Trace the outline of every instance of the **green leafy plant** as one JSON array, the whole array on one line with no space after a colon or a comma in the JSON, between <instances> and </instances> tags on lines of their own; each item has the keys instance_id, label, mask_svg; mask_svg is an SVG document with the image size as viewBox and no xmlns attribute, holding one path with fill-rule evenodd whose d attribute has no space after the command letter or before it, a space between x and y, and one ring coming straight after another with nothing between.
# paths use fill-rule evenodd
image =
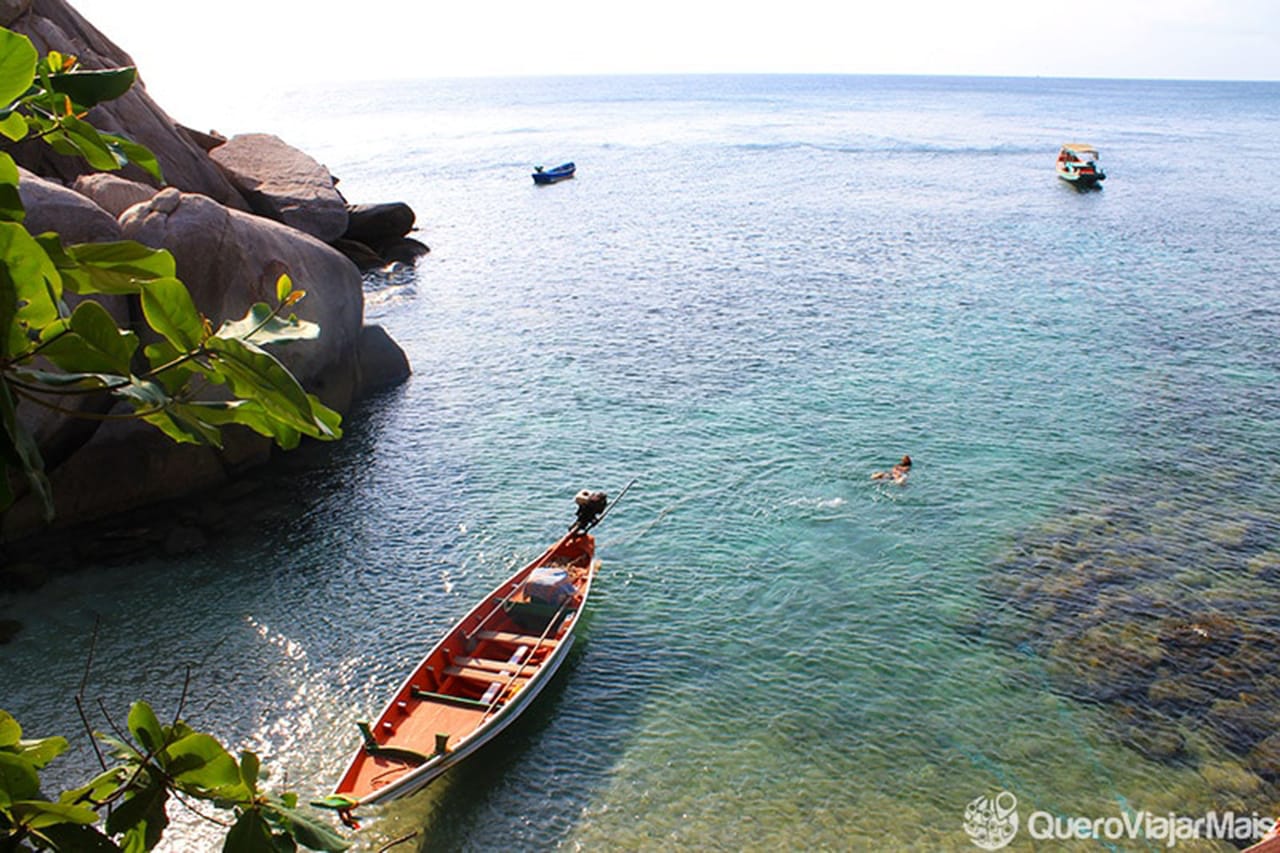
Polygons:
<instances>
[{"instance_id":1,"label":"green leafy plant","mask_svg":"<svg viewBox=\"0 0 1280 853\"><path fill-rule=\"evenodd\" d=\"M57 233L31 234L24 225L25 213L18 191L19 173L11 155L0 150L0 454L8 468L22 475L51 518L54 504L39 447L15 412L22 401L75 417L142 419L176 441L221 446L221 428L235 423L268 437L284 449L294 448L304 436L327 441L341 436L340 416L304 390L287 368L264 347L317 337L320 328L288 312L304 295L285 274L277 280L276 305L254 304L244 317L216 328L197 309L185 285L176 276L173 256L131 241L64 246ZM137 77L134 69L82 70L74 57L52 52L41 59L27 37L0 28L0 142L40 138L60 152L80 156L97 169L114 170L132 162L162 181L160 165L146 148L119 136L99 132L83 119L90 107L125 93ZM95 295L136 297L156 342L144 345L136 331L120 328ZM128 411L96 415L65 405L70 398L104 394L128 405ZM9 477L0 471L0 513L17 498ZM224 386L217 399L209 399L208 386ZM69 293L82 298L72 311L65 298Z\"/></svg>"},{"instance_id":2,"label":"green leafy plant","mask_svg":"<svg viewBox=\"0 0 1280 853\"><path fill-rule=\"evenodd\" d=\"M296 793L275 794L261 791L259 758L251 751L243 751L238 761L212 735L194 730L180 719L165 726L145 701L132 704L125 730L114 736L96 732L94 736L108 747L112 763L87 783L62 793L56 801L41 796L39 772L68 747L67 739L58 736L26 741L19 723L8 713L0 709L0 853L25 849L60 851L148 851L158 845L169 822L167 806L174 799L195 810L194 801L230 814L229 821L197 813L227 828L223 848L226 853L297 850L298 846L321 851L345 851L349 843L319 821L298 810Z\"/></svg>"}]
</instances>

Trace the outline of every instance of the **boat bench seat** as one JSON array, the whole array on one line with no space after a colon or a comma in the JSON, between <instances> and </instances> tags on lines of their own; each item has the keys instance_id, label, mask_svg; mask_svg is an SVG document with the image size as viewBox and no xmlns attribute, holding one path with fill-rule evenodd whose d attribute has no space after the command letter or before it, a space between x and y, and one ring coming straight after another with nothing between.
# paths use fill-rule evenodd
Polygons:
<instances>
[{"instance_id":1,"label":"boat bench seat","mask_svg":"<svg viewBox=\"0 0 1280 853\"><path fill-rule=\"evenodd\" d=\"M511 680L511 675L500 672L465 666L450 666L444 670L444 675L459 677L467 680L485 683L497 683L504 684ZM513 680L512 685L518 687L523 687L531 680L526 677L521 677ZM512 664L506 664L508 669L512 668Z\"/></svg>"},{"instance_id":2,"label":"boat bench seat","mask_svg":"<svg viewBox=\"0 0 1280 853\"><path fill-rule=\"evenodd\" d=\"M489 640L512 646L523 645L539 645L539 635L520 633L484 630L476 633L475 638L481 640ZM558 644L557 640L550 638L541 639L540 647L555 648Z\"/></svg>"},{"instance_id":3,"label":"boat bench seat","mask_svg":"<svg viewBox=\"0 0 1280 853\"><path fill-rule=\"evenodd\" d=\"M525 663L522 669L521 663L487 658L464 656L455 656L451 659L453 664L459 667L466 667L514 674L518 668L525 675L531 675L538 668L537 665Z\"/></svg>"}]
</instances>

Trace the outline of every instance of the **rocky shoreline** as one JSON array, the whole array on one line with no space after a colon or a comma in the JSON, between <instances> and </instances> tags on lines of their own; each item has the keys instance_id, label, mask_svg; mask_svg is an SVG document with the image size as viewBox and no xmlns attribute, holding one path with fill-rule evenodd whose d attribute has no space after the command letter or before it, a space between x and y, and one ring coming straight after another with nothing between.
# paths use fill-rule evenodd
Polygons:
<instances>
[{"instance_id":1,"label":"rocky shoreline","mask_svg":"<svg viewBox=\"0 0 1280 853\"><path fill-rule=\"evenodd\" d=\"M295 310L299 317L320 324L321 338L278 349L277 355L307 389L344 416L366 396L404 381L412 372L405 354L380 326L364 324L362 272L395 264L412 264L429 249L413 237L415 214L404 203L351 204L342 195L327 168L273 135L248 134L226 138L181 127L150 98L141 80L123 97L96 107L87 117L97 128L131 138L154 152L168 183L161 187L135 166L116 173L96 173L81 159L58 154L36 141L23 142L11 151L21 170L20 190L30 232L57 231L67 244L128 239L169 251L198 308L215 324L243 315L252 303L272 300L274 280L286 272L307 295ZM241 428L228 429L223 450L174 443L137 421L90 422L26 407L19 413L40 444L53 486L58 528L76 526L173 499L223 488L274 457L269 440ZM42 55L52 50L76 56L88 69L132 66L132 59L63 0L0 0L0 25L29 37ZM14 542L47 532L36 500L19 498L0 524L6 560ZM141 321L135 300L105 296L99 299L123 327Z\"/></svg>"}]
</instances>

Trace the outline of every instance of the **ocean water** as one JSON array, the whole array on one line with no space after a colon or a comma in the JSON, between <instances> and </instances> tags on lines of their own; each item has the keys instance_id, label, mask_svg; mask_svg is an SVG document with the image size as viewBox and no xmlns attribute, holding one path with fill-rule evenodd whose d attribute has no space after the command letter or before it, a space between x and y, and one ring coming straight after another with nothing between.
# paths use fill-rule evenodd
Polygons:
<instances>
[{"instance_id":1,"label":"ocean water","mask_svg":"<svg viewBox=\"0 0 1280 853\"><path fill-rule=\"evenodd\" d=\"M565 528L579 488L632 489L597 531L604 567L571 664L523 720L492 746L417 796L376 813L356 839L364 850L412 835L400 850L975 849L963 824L976 798L1015 794L1023 830L1010 849L1054 846L1029 836L1031 813L1099 818L1138 814L1277 813L1280 632L1280 193L1271 149L1280 133L1280 84L870 77L658 77L376 83L243 105L222 132L272 131L329 165L351 202L408 201L432 250L415 268L367 278L367 313L406 348L414 378L350 415L341 444L267 478L260 512L194 556L88 569L31 595L0 598L0 615L21 614L26 630L1 650L5 706L33 733L76 730L74 704L95 622L99 625L88 693L119 713L139 695L172 713L191 665L185 717L261 755L279 782L309 797L325 794L357 742L355 720L369 716L452 619ZM1109 176L1102 191L1079 192L1054 177L1053 160L1063 141L1095 143ZM188 817L173 830L173 850L213 846L209 828ZM575 160L575 180L535 188L530 170ZM1073 840L1076 849L1161 849L1158 839ZM870 480L906 452L916 462L903 488ZM82 738L66 764L90 761ZM1234 849L1205 840L1178 849Z\"/></svg>"}]
</instances>

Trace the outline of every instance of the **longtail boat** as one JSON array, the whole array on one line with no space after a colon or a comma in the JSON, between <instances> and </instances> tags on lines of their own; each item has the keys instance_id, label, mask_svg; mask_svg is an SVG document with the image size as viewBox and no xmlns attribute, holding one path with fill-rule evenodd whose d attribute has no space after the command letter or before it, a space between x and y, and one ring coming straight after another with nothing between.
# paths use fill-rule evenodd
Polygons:
<instances>
[{"instance_id":1,"label":"longtail boat","mask_svg":"<svg viewBox=\"0 0 1280 853\"><path fill-rule=\"evenodd\" d=\"M608 502L605 493L582 491L575 497L579 514L567 534L495 588L455 624L410 673L373 723L357 723L363 739L330 796L314 804L335 809L344 822L354 827L356 807L383 803L414 793L481 748L511 724L529 706L563 664L574 641L574 631L589 597L592 580L600 564L595 558L595 540L588 530L602 518Z\"/></svg>"},{"instance_id":2,"label":"longtail boat","mask_svg":"<svg viewBox=\"0 0 1280 853\"><path fill-rule=\"evenodd\" d=\"M572 161L550 169L545 169L541 166L536 167L532 175L534 183L540 185L550 184L573 177L577 168Z\"/></svg>"},{"instance_id":3,"label":"longtail boat","mask_svg":"<svg viewBox=\"0 0 1280 853\"><path fill-rule=\"evenodd\" d=\"M1060 150L1055 167L1059 177L1079 187L1091 188L1096 186L1107 177L1098 162L1099 156L1096 148L1092 145L1080 143L1066 143Z\"/></svg>"}]
</instances>

